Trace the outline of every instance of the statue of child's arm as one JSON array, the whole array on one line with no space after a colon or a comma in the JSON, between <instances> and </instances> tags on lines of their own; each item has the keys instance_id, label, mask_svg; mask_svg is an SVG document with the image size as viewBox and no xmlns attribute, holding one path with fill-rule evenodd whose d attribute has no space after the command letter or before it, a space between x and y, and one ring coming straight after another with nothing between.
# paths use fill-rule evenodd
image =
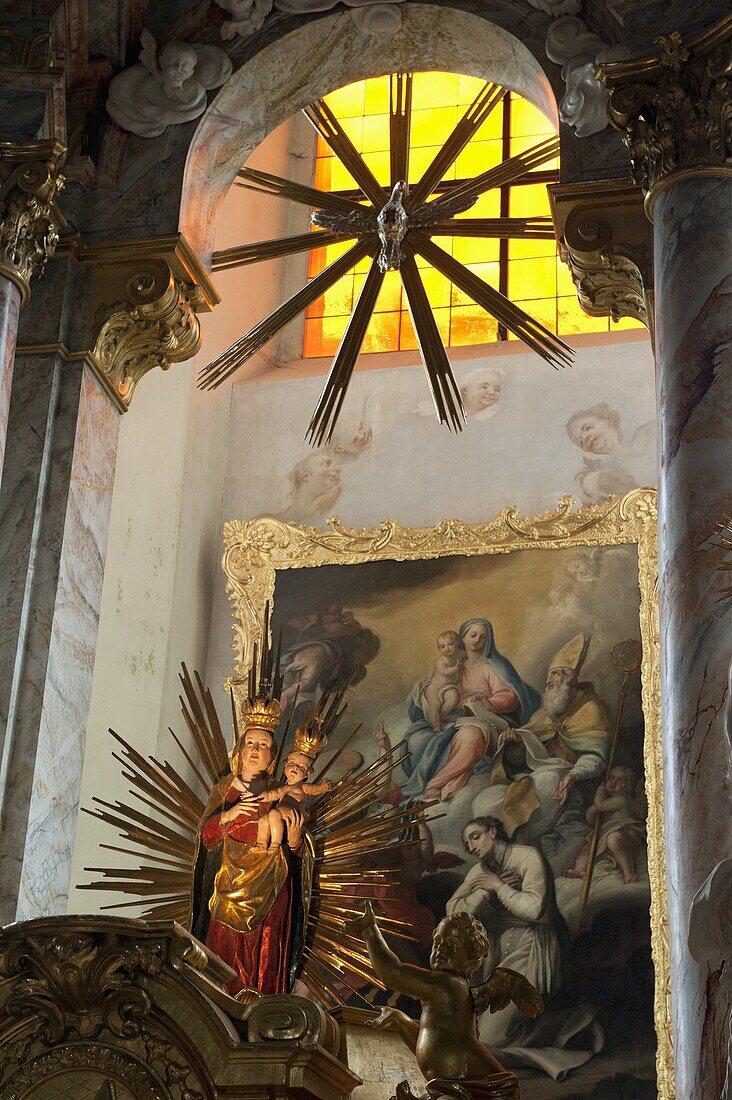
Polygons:
<instances>
[{"instance_id":1,"label":"statue of child's arm","mask_svg":"<svg viewBox=\"0 0 732 1100\"><path fill-rule=\"evenodd\" d=\"M384 985L393 990L424 1001L431 1001L444 983L435 972L403 963L387 945L377 925L371 904L367 902L364 915L346 923L346 931L352 934L362 935L374 970Z\"/></svg>"}]
</instances>

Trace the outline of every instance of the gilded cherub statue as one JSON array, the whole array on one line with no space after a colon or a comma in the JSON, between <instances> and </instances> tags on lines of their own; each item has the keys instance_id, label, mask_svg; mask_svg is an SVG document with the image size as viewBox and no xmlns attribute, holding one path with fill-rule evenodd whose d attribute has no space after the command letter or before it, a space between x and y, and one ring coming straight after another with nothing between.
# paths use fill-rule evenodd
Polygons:
<instances>
[{"instance_id":1,"label":"gilded cherub statue","mask_svg":"<svg viewBox=\"0 0 732 1100\"><path fill-rule=\"evenodd\" d=\"M495 968L488 979L473 988L468 981L491 949L488 935L478 920L467 913L455 913L444 918L435 929L429 970L402 963L387 945L378 927L371 904L367 903L364 914L347 923L348 932L363 936L374 971L387 987L421 1001L422 1009L419 1023L393 1008L385 1008L372 1026L382 1027L392 1020L402 1039L414 1053L419 1067L426 1080L430 1100L446 1097L462 1100L521 1100L520 1086L515 1074L506 1070L477 1037L476 1016L487 1010L498 1011L512 1001L529 1017L537 1017L543 1010L542 997L525 977L507 968ZM396 1089L396 1100L415 1100L407 1082L402 1082Z\"/></svg>"},{"instance_id":2,"label":"gilded cherub statue","mask_svg":"<svg viewBox=\"0 0 732 1100\"><path fill-rule=\"evenodd\" d=\"M217 88L228 80L233 68L230 59L220 47L172 40L158 50L157 43L149 31L143 30L141 36L141 51L138 63L118 74L111 80L106 108L109 114L120 127L142 137L157 137L170 125L192 121L204 112L207 102L207 90Z\"/></svg>"}]
</instances>

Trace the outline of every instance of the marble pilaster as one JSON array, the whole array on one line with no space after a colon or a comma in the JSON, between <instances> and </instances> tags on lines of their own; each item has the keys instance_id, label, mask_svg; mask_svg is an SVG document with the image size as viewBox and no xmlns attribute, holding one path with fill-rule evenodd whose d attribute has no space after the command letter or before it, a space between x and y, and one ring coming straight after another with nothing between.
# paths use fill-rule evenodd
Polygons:
<instances>
[{"instance_id":1,"label":"marble pilaster","mask_svg":"<svg viewBox=\"0 0 732 1100\"><path fill-rule=\"evenodd\" d=\"M654 205L660 470L659 485L661 636L669 909L678 1096L720 1096L727 1071L726 1029L730 1006L720 968L695 962L687 946L691 901L717 864L732 854L732 807L729 796L729 758L722 727L732 638L732 604L719 601L719 561L709 546L716 524L732 512L732 179L703 177L681 181L661 192Z\"/></svg>"},{"instance_id":2,"label":"marble pilaster","mask_svg":"<svg viewBox=\"0 0 732 1100\"><path fill-rule=\"evenodd\" d=\"M15 349L20 301L20 291L17 285L9 279L0 276L0 481L2 476L3 460L6 440Z\"/></svg>"},{"instance_id":3,"label":"marble pilaster","mask_svg":"<svg viewBox=\"0 0 732 1100\"><path fill-rule=\"evenodd\" d=\"M718 526L732 515L732 158L728 120L732 80L732 15L686 43L677 33L660 37L656 56L602 67L610 92L609 114L629 149L633 177L646 193L646 209L653 222L659 434L659 567L665 808L672 999L677 1095L681 1100L721 1096L732 1076L730 1030L732 1015L728 930L726 958L717 951L714 926L729 928L729 903L708 887L720 866L729 868L732 846L729 749L724 727L732 637L732 603L721 598L720 556L713 546ZM708 929L708 950L704 949L703 925Z\"/></svg>"},{"instance_id":4,"label":"marble pilaster","mask_svg":"<svg viewBox=\"0 0 732 1100\"><path fill-rule=\"evenodd\" d=\"M85 368L81 380L66 508L42 699L17 909L18 920L65 912L78 811L86 728L92 682L119 428L119 415L93 375Z\"/></svg>"}]
</instances>

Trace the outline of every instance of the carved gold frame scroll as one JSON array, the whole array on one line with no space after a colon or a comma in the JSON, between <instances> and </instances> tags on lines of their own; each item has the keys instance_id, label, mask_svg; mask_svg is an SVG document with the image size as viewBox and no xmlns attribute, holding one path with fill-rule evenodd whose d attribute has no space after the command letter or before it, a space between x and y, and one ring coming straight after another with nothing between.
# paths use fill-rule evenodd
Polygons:
<instances>
[{"instance_id":1,"label":"carved gold frame scroll","mask_svg":"<svg viewBox=\"0 0 732 1100\"><path fill-rule=\"evenodd\" d=\"M488 524L469 524L449 519L429 528L408 528L386 519L374 530L344 528L336 517L330 520L328 530L296 526L268 518L225 523L224 533L225 550L223 560L234 623L235 679L243 676L251 657L254 643L261 635L265 601L273 599L277 570L328 565L352 565L381 560L409 560L508 553L515 550L632 545L637 546L642 650L642 703L645 720L645 761L648 803L648 861L651 890L651 931L655 981L655 1022L658 1039L657 1066L659 1100L674 1100L673 1044L670 1011L667 887L664 860L663 784L661 741L657 549L657 502L655 489L638 489L608 503L573 511L572 497L561 498L557 508L533 519L521 518L516 509L506 509Z\"/></svg>"}]
</instances>

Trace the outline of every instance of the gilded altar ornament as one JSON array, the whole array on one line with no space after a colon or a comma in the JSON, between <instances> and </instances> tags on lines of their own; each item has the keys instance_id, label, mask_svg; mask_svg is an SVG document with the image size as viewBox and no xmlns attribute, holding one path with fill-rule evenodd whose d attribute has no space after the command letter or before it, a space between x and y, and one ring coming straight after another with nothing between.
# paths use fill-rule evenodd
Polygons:
<instances>
[{"instance_id":1,"label":"gilded altar ornament","mask_svg":"<svg viewBox=\"0 0 732 1100\"><path fill-rule=\"evenodd\" d=\"M413 74L397 73L390 78L390 172L388 188L380 184L326 102L320 98L304 109L305 116L356 182L355 197L323 191L250 168L241 168L238 184L252 191L281 197L310 207L312 224L318 231L228 249L214 254L213 270L255 263L351 240L355 243L294 295L201 370L198 381L202 389L216 388L365 257L370 257L370 267L308 429L308 441L317 446L330 441L387 271L399 271L439 422L458 432L465 421L465 410L417 262L419 256L552 366L559 368L572 362L572 350L567 344L435 243L433 237L465 237L554 239L549 217L456 218L471 208L483 194L516 180L558 156L559 139L548 139L473 178L459 181L447 179L452 165L506 93L504 88L489 82L474 100L418 181L409 183Z\"/></svg>"},{"instance_id":2,"label":"gilded altar ornament","mask_svg":"<svg viewBox=\"0 0 732 1100\"><path fill-rule=\"evenodd\" d=\"M496 967L486 981L474 986L469 985L472 976L491 951L489 934L475 917L466 913L455 913L444 918L434 931L429 969L403 964L388 946L379 928L371 904L367 903L363 914L347 923L348 932L362 936L374 970L387 987L421 1001L421 1015L418 1023L399 1010L386 1007L372 1026L379 1028L392 1023L407 1046L414 1053L431 1099L482 1100L521 1100L521 1089L515 1074L506 1070L477 1036L476 1017L489 1009L494 1012L504 1008L512 1001L527 1017L536 1018L543 1010L543 1001L537 990L525 977L510 969ZM415 1100L406 1081L397 1086L396 1100Z\"/></svg>"},{"instance_id":3,"label":"gilded altar ornament","mask_svg":"<svg viewBox=\"0 0 732 1100\"><path fill-rule=\"evenodd\" d=\"M184 774L172 764L144 756L111 729L122 754L116 756L135 802L93 800L97 807L84 810L115 828L130 847L109 847L137 860L134 865L85 869L103 876L79 888L127 893L134 900L105 908L145 907L142 917L180 921L236 972L228 993L247 1004L261 995L287 994L299 978L327 1009L360 992L351 983L382 985L360 941L344 929L344 922L358 913L358 906L398 880L389 854L404 846L404 832L424 818L426 806L400 808L374 816L385 782L407 755L394 747L369 765L347 772L335 785L325 775L359 728L346 737L327 765L310 780L315 760L344 717L347 685L329 681L312 710L298 724L281 779L277 774L295 714L295 698L282 730L278 657L269 640L266 609L247 676L232 682L234 748L229 758L224 732L211 695L196 672L192 678L183 665L181 707L192 744L188 747L171 729L170 734L186 761ZM411 930L402 920L383 919L387 935L411 939ZM246 686L247 694L242 703L235 695Z\"/></svg>"}]
</instances>

